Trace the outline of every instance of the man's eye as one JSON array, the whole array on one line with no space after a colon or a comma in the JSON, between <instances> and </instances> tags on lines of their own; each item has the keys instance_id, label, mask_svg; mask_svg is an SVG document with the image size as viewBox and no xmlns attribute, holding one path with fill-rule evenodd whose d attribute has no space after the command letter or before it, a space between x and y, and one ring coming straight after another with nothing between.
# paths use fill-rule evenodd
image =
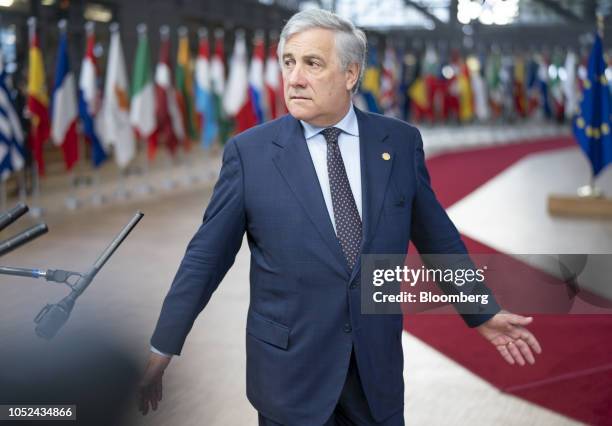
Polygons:
<instances>
[{"instance_id":1,"label":"man's eye","mask_svg":"<svg viewBox=\"0 0 612 426\"><path fill-rule=\"evenodd\" d=\"M287 67L291 66L293 63L293 61L291 60L285 60L284 62L284 66Z\"/></svg>"},{"instance_id":2,"label":"man's eye","mask_svg":"<svg viewBox=\"0 0 612 426\"><path fill-rule=\"evenodd\" d=\"M309 61L309 66L313 67L314 68L318 68L322 65L320 63L315 61L311 61L310 63Z\"/></svg>"}]
</instances>

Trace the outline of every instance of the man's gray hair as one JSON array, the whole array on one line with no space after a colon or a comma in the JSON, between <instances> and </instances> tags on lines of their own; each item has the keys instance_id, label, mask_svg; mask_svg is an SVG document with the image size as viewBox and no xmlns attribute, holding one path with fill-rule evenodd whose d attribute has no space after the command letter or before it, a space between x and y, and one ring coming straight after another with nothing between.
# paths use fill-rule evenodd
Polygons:
<instances>
[{"instance_id":1,"label":"man's gray hair","mask_svg":"<svg viewBox=\"0 0 612 426\"><path fill-rule=\"evenodd\" d=\"M325 10L324 9L307 9L297 13L291 17L284 27L280 35L277 53L281 67L283 66L283 53L285 42L292 36L310 29L321 28L330 30L335 33L335 48L343 71L347 70L349 65L354 63L358 64L360 68L357 82L352 89L352 93L356 93L365 71L367 41L365 33L361 30L357 28L349 21L335 14Z\"/></svg>"}]
</instances>

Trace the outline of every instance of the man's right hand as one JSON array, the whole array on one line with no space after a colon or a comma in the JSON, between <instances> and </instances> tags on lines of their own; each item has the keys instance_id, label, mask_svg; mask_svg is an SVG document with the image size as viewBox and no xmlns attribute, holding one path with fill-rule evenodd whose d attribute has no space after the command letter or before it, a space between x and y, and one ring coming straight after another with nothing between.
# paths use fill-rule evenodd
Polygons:
<instances>
[{"instance_id":1,"label":"man's right hand","mask_svg":"<svg viewBox=\"0 0 612 426\"><path fill-rule=\"evenodd\" d=\"M149 404L153 410L157 409L158 403L162 398L162 377L165 370L171 361L171 357L168 357L151 352L143 377L139 385L140 396L139 399L139 410L144 416L149 412Z\"/></svg>"}]
</instances>

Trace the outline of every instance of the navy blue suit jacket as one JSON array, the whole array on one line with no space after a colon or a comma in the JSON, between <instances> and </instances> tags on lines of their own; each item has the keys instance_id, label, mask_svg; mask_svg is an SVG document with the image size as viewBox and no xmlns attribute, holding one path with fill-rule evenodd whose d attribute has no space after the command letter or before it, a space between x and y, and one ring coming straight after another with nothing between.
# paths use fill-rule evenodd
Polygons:
<instances>
[{"instance_id":1,"label":"navy blue suit jacket","mask_svg":"<svg viewBox=\"0 0 612 426\"><path fill-rule=\"evenodd\" d=\"M360 315L360 265L349 270L333 228L299 120L287 115L237 135L225 147L221 171L201 226L191 241L163 305L151 344L162 351L179 355L193 323L232 264L246 233L251 254L250 277L250 304L247 316L247 396L256 409L269 418L286 425L294 426L323 424L332 413L343 386L353 346L363 387L374 418L380 421L403 409L402 315ZM411 239L421 253L465 253L465 248L456 229L435 197L425 165L422 141L417 129L401 121L356 110L359 129L363 202L363 228L362 253L404 253ZM489 319L499 308L486 314L463 316L468 325L476 326ZM389 161L381 159L384 152L391 154Z\"/></svg>"}]
</instances>

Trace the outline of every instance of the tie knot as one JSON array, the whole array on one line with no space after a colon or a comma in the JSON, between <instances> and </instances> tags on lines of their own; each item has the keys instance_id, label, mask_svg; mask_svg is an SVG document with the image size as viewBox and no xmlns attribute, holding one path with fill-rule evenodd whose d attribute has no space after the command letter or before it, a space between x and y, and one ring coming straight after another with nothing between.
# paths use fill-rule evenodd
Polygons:
<instances>
[{"instance_id":1,"label":"tie knot","mask_svg":"<svg viewBox=\"0 0 612 426\"><path fill-rule=\"evenodd\" d=\"M339 136L342 132L343 131L338 128L334 127L330 127L321 131L321 133L324 137L327 143L338 143L338 140Z\"/></svg>"}]
</instances>

